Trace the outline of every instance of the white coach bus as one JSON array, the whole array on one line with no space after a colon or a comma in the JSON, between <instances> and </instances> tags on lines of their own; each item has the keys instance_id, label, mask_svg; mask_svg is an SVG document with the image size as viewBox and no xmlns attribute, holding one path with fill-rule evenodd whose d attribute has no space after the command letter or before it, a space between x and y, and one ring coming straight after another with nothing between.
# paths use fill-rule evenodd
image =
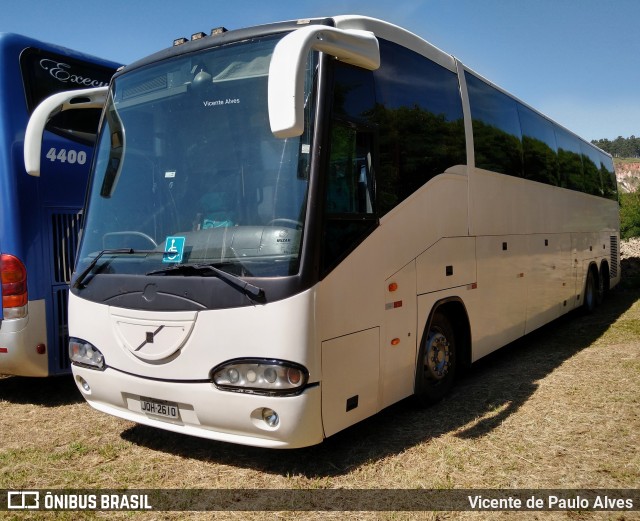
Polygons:
<instances>
[{"instance_id":1,"label":"white coach bus","mask_svg":"<svg viewBox=\"0 0 640 521\"><path fill-rule=\"evenodd\" d=\"M119 71L104 94L106 101L88 195L83 233L69 301L70 354L75 382L88 403L98 410L150 426L211 439L274 448L310 446L410 395L430 404L447 394L459 369L569 311L582 306L590 311L619 280L619 223L616 184L611 157L518 100L419 37L389 23L361 16L336 16L196 35ZM39 167L39 124L27 131L25 151L27 170L37 174ZM57 99L41 104L39 117L74 105Z\"/></svg>"}]
</instances>

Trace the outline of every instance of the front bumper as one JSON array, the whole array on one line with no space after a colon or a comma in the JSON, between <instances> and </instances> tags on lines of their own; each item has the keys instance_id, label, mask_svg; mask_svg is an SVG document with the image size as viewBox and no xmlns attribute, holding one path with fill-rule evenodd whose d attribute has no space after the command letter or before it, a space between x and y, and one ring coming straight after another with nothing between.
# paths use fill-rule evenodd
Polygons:
<instances>
[{"instance_id":1,"label":"front bumper","mask_svg":"<svg viewBox=\"0 0 640 521\"><path fill-rule=\"evenodd\" d=\"M313 385L297 396L276 397L221 391L208 382L172 382L142 378L109 368L102 372L73 365L72 369L77 386L89 404L97 410L131 421L179 433L215 440L268 448L296 448L320 443L324 438L321 419L321 390L319 385ZM178 420L162 418L144 413L141 408L141 397L169 402L178 406L179 416ZM270 428L263 419L261 412L265 407L276 411L279 417L279 424ZM89 385L88 391L82 384L82 379Z\"/></svg>"}]
</instances>

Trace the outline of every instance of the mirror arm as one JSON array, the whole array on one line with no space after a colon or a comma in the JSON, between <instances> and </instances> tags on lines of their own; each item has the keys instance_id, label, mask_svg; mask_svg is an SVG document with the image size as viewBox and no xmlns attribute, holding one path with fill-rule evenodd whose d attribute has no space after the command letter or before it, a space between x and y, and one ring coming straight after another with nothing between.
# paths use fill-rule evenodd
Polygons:
<instances>
[{"instance_id":1,"label":"mirror arm","mask_svg":"<svg viewBox=\"0 0 640 521\"><path fill-rule=\"evenodd\" d=\"M78 109L103 108L109 87L98 87L96 88L59 92L43 100L36 108L31 115L25 133L23 154L26 172L30 175L40 177L42 140L45 127L52 117L62 111Z\"/></svg>"},{"instance_id":2,"label":"mirror arm","mask_svg":"<svg viewBox=\"0 0 640 521\"><path fill-rule=\"evenodd\" d=\"M315 50L329 54L344 62L370 70L377 70L380 65L380 57L378 41L373 32L358 30L344 30L326 26L306 26L285 36L276 46L270 63L268 85L268 98L269 116L272 133L279 138L295 137L302 134L304 125L304 88L305 70L309 52Z\"/></svg>"}]
</instances>

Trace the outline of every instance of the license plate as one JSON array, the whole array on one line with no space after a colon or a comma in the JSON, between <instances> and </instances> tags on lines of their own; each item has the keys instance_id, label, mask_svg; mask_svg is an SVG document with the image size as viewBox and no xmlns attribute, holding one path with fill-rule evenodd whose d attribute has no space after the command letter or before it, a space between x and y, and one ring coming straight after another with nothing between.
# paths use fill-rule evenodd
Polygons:
<instances>
[{"instance_id":1,"label":"license plate","mask_svg":"<svg viewBox=\"0 0 640 521\"><path fill-rule=\"evenodd\" d=\"M177 404L171 402L141 397L140 402L141 409L143 413L171 419L179 419L179 410Z\"/></svg>"}]
</instances>

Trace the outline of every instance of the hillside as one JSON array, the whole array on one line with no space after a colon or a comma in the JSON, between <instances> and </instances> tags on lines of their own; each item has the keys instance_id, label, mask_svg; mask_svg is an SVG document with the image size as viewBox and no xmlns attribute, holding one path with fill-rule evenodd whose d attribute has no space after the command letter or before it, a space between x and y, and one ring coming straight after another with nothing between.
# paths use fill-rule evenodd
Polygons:
<instances>
[{"instance_id":1,"label":"hillside","mask_svg":"<svg viewBox=\"0 0 640 521\"><path fill-rule=\"evenodd\" d=\"M621 190L621 191L634 192L640 188L640 159L614 159L614 164L616 173L617 181Z\"/></svg>"}]
</instances>

